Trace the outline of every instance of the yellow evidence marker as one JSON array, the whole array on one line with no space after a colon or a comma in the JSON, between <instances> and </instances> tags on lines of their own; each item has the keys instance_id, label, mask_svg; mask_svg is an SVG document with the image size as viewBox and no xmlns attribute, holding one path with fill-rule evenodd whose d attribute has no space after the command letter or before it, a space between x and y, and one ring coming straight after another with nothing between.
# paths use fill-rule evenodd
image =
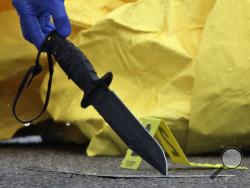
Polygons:
<instances>
[{"instance_id":1,"label":"yellow evidence marker","mask_svg":"<svg viewBox=\"0 0 250 188\"><path fill-rule=\"evenodd\" d=\"M143 118L145 119L141 119L141 122L153 137L155 137L164 150L169 156L173 163L180 164L189 166L194 167L211 168L216 169L221 168L222 164L218 164L200 163L190 162L182 150L174 136L169 128L166 123L162 120L151 118ZM138 169L142 161L142 158L135 153L130 149L128 149L125 157L122 162L120 166L122 168L134 170ZM246 169L248 168L244 167L241 166L236 169Z\"/></svg>"}]
</instances>

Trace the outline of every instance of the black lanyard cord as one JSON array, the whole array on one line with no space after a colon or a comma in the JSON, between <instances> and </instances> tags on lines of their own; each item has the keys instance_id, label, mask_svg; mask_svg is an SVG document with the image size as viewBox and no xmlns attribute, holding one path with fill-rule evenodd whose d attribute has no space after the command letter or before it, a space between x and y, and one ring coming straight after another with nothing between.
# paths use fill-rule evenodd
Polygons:
<instances>
[{"instance_id":1,"label":"black lanyard cord","mask_svg":"<svg viewBox=\"0 0 250 188\"><path fill-rule=\"evenodd\" d=\"M53 58L50 49L50 36L54 33L51 33L46 39L44 43L43 43L41 47L38 51L36 58L35 65L31 66L26 73L23 78L23 79L20 84L13 102L12 110L15 118L20 122L24 124L28 124L39 118L46 110L48 105L50 96L52 83L53 73L54 69L53 68ZM48 83L46 96L44 105L40 113L33 118L29 120L24 120L20 119L16 113L16 109L17 103L24 89L29 87L34 77L38 75L42 71L42 67L40 64L40 57L43 50L45 50L47 54L47 58L49 71L49 78Z\"/></svg>"}]
</instances>

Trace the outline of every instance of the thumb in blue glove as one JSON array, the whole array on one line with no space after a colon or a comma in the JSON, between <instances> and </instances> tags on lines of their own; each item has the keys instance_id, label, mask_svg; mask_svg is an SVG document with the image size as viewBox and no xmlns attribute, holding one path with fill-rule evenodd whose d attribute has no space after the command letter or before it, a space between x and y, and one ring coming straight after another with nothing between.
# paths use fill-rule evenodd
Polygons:
<instances>
[{"instance_id":1,"label":"thumb in blue glove","mask_svg":"<svg viewBox=\"0 0 250 188\"><path fill-rule=\"evenodd\" d=\"M70 24L65 8L64 4L64 0L13 0L12 2L18 13L19 14L22 31L24 38L33 44L39 49L47 36L51 31L56 30L58 34L64 37L69 36L71 32L71 28ZM53 24L51 21L51 16L53 19Z\"/></svg>"}]
</instances>

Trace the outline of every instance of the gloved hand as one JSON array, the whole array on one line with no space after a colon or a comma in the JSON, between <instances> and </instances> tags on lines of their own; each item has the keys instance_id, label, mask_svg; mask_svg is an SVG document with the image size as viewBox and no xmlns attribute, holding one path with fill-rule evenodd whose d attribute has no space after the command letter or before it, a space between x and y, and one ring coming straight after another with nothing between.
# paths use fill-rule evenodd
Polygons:
<instances>
[{"instance_id":1,"label":"gloved hand","mask_svg":"<svg viewBox=\"0 0 250 188\"><path fill-rule=\"evenodd\" d=\"M40 48L47 35L53 30L56 29L57 33L63 37L67 37L71 32L71 28L70 24L64 5L64 0L13 0L12 2L18 13L20 17L20 21L23 35L25 39L32 43L38 48ZM50 21L52 16L54 24Z\"/></svg>"}]
</instances>

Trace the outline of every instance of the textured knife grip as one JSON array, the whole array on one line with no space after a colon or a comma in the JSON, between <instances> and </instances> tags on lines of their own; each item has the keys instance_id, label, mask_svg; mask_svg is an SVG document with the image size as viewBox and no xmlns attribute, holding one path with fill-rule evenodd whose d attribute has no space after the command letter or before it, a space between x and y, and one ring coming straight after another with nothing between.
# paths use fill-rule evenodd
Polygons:
<instances>
[{"instance_id":1,"label":"textured knife grip","mask_svg":"<svg viewBox=\"0 0 250 188\"><path fill-rule=\"evenodd\" d=\"M51 38L51 48L51 52L58 63L71 80L73 80L85 93L89 93L94 86L95 82L99 79L93 67L89 61L81 51L70 42L69 41L62 38L57 35L56 35Z\"/></svg>"},{"instance_id":2,"label":"textured knife grip","mask_svg":"<svg viewBox=\"0 0 250 188\"><path fill-rule=\"evenodd\" d=\"M111 72L106 73L104 76L99 79L93 67L90 62L81 51L70 42L66 39L62 38L56 34L53 34L50 39L49 51L50 51L60 66L68 76L70 79L74 81L76 85L84 91L84 97L81 103L81 107L85 108L94 103L94 101L98 100L98 96L102 94L101 92L103 87L105 88L109 86L112 80L113 76Z\"/></svg>"}]
</instances>

